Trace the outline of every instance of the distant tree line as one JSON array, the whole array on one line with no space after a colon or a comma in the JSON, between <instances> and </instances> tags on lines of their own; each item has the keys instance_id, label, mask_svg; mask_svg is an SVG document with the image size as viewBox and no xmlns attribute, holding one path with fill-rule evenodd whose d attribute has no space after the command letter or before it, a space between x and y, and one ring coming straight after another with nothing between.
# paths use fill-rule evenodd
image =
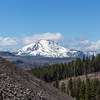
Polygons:
<instances>
[{"instance_id":1,"label":"distant tree line","mask_svg":"<svg viewBox=\"0 0 100 100\"><path fill-rule=\"evenodd\" d=\"M47 82L57 81L60 80L70 77L82 75L86 75L93 72L100 72L100 55L99 53L96 57L94 56L90 57L92 58L84 57L81 59L79 58L74 61L68 63L60 64L49 65L42 67L37 67L33 68L28 72L30 72L35 76Z\"/></svg>"}]
</instances>

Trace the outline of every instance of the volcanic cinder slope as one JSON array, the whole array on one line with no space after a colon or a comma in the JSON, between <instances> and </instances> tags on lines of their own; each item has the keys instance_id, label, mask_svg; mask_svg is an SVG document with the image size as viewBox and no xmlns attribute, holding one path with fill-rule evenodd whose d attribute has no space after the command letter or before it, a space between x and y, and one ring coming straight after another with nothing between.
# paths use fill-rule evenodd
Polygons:
<instances>
[{"instance_id":1,"label":"volcanic cinder slope","mask_svg":"<svg viewBox=\"0 0 100 100\"><path fill-rule=\"evenodd\" d=\"M14 65L2 58L0 58L0 100L74 100L74 99L70 97L65 94L61 93L58 89L56 89L44 82L40 80L19 68L15 65Z\"/></svg>"}]
</instances>

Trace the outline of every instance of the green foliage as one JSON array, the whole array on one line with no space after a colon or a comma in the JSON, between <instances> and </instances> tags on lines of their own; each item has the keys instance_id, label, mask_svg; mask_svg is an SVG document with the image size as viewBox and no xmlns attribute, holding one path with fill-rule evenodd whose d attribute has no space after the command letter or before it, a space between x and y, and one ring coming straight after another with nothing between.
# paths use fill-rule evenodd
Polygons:
<instances>
[{"instance_id":1,"label":"green foliage","mask_svg":"<svg viewBox=\"0 0 100 100\"><path fill-rule=\"evenodd\" d=\"M66 93L66 87L64 81L61 85L61 91L65 93Z\"/></svg>"},{"instance_id":2,"label":"green foliage","mask_svg":"<svg viewBox=\"0 0 100 100\"><path fill-rule=\"evenodd\" d=\"M73 95L70 93L71 90L72 92L73 87L73 83L71 78L68 82L68 84L67 88L68 86L67 90L68 92L69 90L69 95Z\"/></svg>"},{"instance_id":3,"label":"green foliage","mask_svg":"<svg viewBox=\"0 0 100 100\"><path fill-rule=\"evenodd\" d=\"M55 82L55 87L58 88L59 88L59 82L58 78Z\"/></svg>"},{"instance_id":4,"label":"green foliage","mask_svg":"<svg viewBox=\"0 0 100 100\"><path fill-rule=\"evenodd\" d=\"M71 78L71 81L70 79L68 83L70 84L71 82L72 86L71 84L72 88L68 87L70 86L69 84L67 88L68 92L70 92L70 95L76 98L76 100L100 100L100 81L96 79L91 80L87 79L86 82L79 80L81 79L73 80Z\"/></svg>"}]
</instances>

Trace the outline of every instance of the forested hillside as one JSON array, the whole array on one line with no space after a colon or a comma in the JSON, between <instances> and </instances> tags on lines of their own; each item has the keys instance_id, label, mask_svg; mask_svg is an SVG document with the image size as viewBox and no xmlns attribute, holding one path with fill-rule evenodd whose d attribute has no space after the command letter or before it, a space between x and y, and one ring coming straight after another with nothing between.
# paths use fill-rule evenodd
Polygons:
<instances>
[{"instance_id":1,"label":"forested hillside","mask_svg":"<svg viewBox=\"0 0 100 100\"><path fill-rule=\"evenodd\" d=\"M30 72L37 77L47 82L53 82L53 86L60 89L61 91L66 93L74 97L78 100L100 100L100 81L94 77L95 78L91 80L88 78L88 74L92 73L96 73L100 72L100 54L99 54L95 57L96 56L91 57L93 58L83 57L83 59L79 59L79 58L75 61L70 62L66 64L67 63L63 64L57 64L49 66L45 66L41 68L39 67L35 67L35 68L30 70L29 72ZM70 78L70 80L66 83L61 83L63 84L59 85L59 81L61 80L68 79L66 78ZM84 75L86 77L86 81L80 80L82 79L79 79L75 78L81 75ZM71 79L73 76L74 78L75 79Z\"/></svg>"},{"instance_id":2,"label":"forested hillside","mask_svg":"<svg viewBox=\"0 0 100 100\"><path fill-rule=\"evenodd\" d=\"M76 61L68 62L70 63L60 64L56 64L49 66L51 65L47 66L41 67L36 67L30 70L31 73L37 77L47 82L51 82L53 81L60 80L70 77L82 75L86 75L93 72L99 72L100 70L100 54L99 54L95 57L96 56L91 57L93 58L83 57L83 59L78 58Z\"/></svg>"}]
</instances>

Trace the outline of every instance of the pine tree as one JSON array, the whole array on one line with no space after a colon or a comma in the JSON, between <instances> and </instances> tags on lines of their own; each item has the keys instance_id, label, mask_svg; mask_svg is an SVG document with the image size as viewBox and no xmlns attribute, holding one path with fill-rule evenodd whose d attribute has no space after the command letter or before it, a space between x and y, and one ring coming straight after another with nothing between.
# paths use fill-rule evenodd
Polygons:
<instances>
[{"instance_id":1,"label":"pine tree","mask_svg":"<svg viewBox=\"0 0 100 100\"><path fill-rule=\"evenodd\" d=\"M90 87L90 80L88 79L87 78L86 83L85 96L85 100L91 100L91 96L90 93L91 95L90 90L91 92Z\"/></svg>"},{"instance_id":2,"label":"pine tree","mask_svg":"<svg viewBox=\"0 0 100 100\"><path fill-rule=\"evenodd\" d=\"M61 91L65 93L66 93L66 87L64 82L62 82L61 87Z\"/></svg>"},{"instance_id":3,"label":"pine tree","mask_svg":"<svg viewBox=\"0 0 100 100\"><path fill-rule=\"evenodd\" d=\"M97 87L96 96L96 100L100 100L100 81Z\"/></svg>"},{"instance_id":4,"label":"pine tree","mask_svg":"<svg viewBox=\"0 0 100 100\"><path fill-rule=\"evenodd\" d=\"M68 86L67 87L69 91L70 95L72 95L73 85L72 79L71 78L68 82Z\"/></svg>"},{"instance_id":5,"label":"pine tree","mask_svg":"<svg viewBox=\"0 0 100 100\"><path fill-rule=\"evenodd\" d=\"M84 80L82 83L81 81L80 88L80 93L79 94L80 100L85 100L85 85Z\"/></svg>"},{"instance_id":6,"label":"pine tree","mask_svg":"<svg viewBox=\"0 0 100 100\"><path fill-rule=\"evenodd\" d=\"M80 90L82 82L81 82L80 78L76 80L76 90L74 90L76 93L76 99L79 100L80 100Z\"/></svg>"},{"instance_id":7,"label":"pine tree","mask_svg":"<svg viewBox=\"0 0 100 100\"><path fill-rule=\"evenodd\" d=\"M57 78L56 83L56 88L59 88L59 80Z\"/></svg>"}]
</instances>

